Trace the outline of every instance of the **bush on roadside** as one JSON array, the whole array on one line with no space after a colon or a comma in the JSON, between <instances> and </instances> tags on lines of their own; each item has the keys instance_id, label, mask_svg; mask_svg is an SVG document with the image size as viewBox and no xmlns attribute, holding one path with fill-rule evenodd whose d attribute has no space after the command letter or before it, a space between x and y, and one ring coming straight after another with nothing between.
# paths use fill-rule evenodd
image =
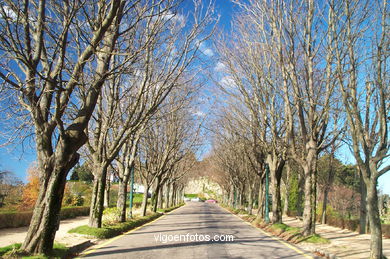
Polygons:
<instances>
[{"instance_id":1,"label":"bush on roadside","mask_svg":"<svg viewBox=\"0 0 390 259\"><path fill-rule=\"evenodd\" d=\"M0 213L0 229L3 228L10 228L28 226L30 223L32 215L32 211L28 211L24 212L18 212ZM63 207L60 214L61 219L67 219L74 218L80 216L85 216L89 215L89 207Z\"/></svg>"},{"instance_id":2,"label":"bush on roadside","mask_svg":"<svg viewBox=\"0 0 390 259\"><path fill-rule=\"evenodd\" d=\"M390 224L382 224L382 233L385 237L390 238Z\"/></svg>"},{"instance_id":3,"label":"bush on roadside","mask_svg":"<svg viewBox=\"0 0 390 259\"><path fill-rule=\"evenodd\" d=\"M95 228L85 225L74 228L68 231L70 233L76 233L94 237L101 239L105 239L110 238L128 231L142 225L155 219L161 216L163 214L157 213L154 214L135 219L130 220L125 222L106 226L101 228Z\"/></svg>"},{"instance_id":4,"label":"bush on roadside","mask_svg":"<svg viewBox=\"0 0 390 259\"><path fill-rule=\"evenodd\" d=\"M184 203L180 203L182 204L176 205L176 206L164 209L159 209L158 211L163 213L167 213L171 211L184 205Z\"/></svg>"}]
</instances>

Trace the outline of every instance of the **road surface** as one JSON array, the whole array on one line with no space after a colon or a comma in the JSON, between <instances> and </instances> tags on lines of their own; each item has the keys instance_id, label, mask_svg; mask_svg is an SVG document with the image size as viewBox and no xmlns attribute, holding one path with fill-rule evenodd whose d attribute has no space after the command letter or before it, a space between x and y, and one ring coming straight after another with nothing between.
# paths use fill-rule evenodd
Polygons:
<instances>
[{"instance_id":1,"label":"road surface","mask_svg":"<svg viewBox=\"0 0 390 259\"><path fill-rule=\"evenodd\" d=\"M153 258L151 259L176 258L232 258L236 259L243 258L290 258L294 259L309 258L313 258L296 248L285 244L270 237L259 230L249 225L217 205L198 202L192 202L166 215L150 224L132 232L108 241L102 247L88 251L82 258Z\"/></svg>"}]
</instances>

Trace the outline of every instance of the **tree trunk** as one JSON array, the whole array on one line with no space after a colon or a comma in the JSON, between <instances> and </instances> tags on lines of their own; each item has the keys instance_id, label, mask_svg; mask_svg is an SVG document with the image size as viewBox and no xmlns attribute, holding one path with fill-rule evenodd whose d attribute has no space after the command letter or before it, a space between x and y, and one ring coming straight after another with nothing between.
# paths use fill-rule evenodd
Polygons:
<instances>
[{"instance_id":1,"label":"tree trunk","mask_svg":"<svg viewBox=\"0 0 390 259\"><path fill-rule=\"evenodd\" d=\"M359 234L363 234L367 233L368 229L368 223L367 225L368 220L367 215L367 191L366 186L361 172L359 169L360 179L360 192L361 196L360 203L359 223L360 225L359 230Z\"/></svg>"},{"instance_id":2,"label":"tree trunk","mask_svg":"<svg viewBox=\"0 0 390 259\"><path fill-rule=\"evenodd\" d=\"M326 224L326 217L327 203L328 199L329 185L326 184L324 187L323 199L322 208L321 222L322 224Z\"/></svg>"},{"instance_id":3,"label":"tree trunk","mask_svg":"<svg viewBox=\"0 0 390 259\"><path fill-rule=\"evenodd\" d=\"M262 179L260 179L259 189L258 198L258 208L256 220L264 219L264 192Z\"/></svg>"},{"instance_id":4,"label":"tree trunk","mask_svg":"<svg viewBox=\"0 0 390 259\"><path fill-rule=\"evenodd\" d=\"M117 219L121 222L125 222L126 220L126 209L127 191L127 184L128 182L125 177L124 179L119 179L118 190L118 196L117 203L117 207L120 212L119 219Z\"/></svg>"},{"instance_id":5,"label":"tree trunk","mask_svg":"<svg viewBox=\"0 0 390 259\"><path fill-rule=\"evenodd\" d=\"M171 185L172 184L168 183L166 185L166 192L165 197L166 195L165 201L166 199L165 208L169 208L170 206L170 193Z\"/></svg>"},{"instance_id":6,"label":"tree trunk","mask_svg":"<svg viewBox=\"0 0 390 259\"><path fill-rule=\"evenodd\" d=\"M307 148L308 152L305 163L302 167L304 171L304 178L305 176L304 182L305 182L304 186L305 200L304 204L303 221L303 235L307 236L315 234L315 225L316 203L316 175L317 152L316 143L314 140L310 140L307 144Z\"/></svg>"},{"instance_id":7,"label":"tree trunk","mask_svg":"<svg viewBox=\"0 0 390 259\"><path fill-rule=\"evenodd\" d=\"M303 222L303 234L304 236L308 236L312 234L312 225L313 221L312 208L312 174L310 169L306 166L304 169L305 178L304 181L305 182L304 189L305 199L304 203Z\"/></svg>"},{"instance_id":8,"label":"tree trunk","mask_svg":"<svg viewBox=\"0 0 390 259\"><path fill-rule=\"evenodd\" d=\"M171 198L170 197L171 202L170 207L172 207L176 205L175 202L176 202L175 197L176 199L176 187L174 183L172 183L172 187Z\"/></svg>"},{"instance_id":9,"label":"tree trunk","mask_svg":"<svg viewBox=\"0 0 390 259\"><path fill-rule=\"evenodd\" d=\"M377 178L367 180L367 208L368 216L370 224L371 239L370 248L370 259L383 259L382 248L382 234L380 217L378 207L378 198L376 184L377 186Z\"/></svg>"},{"instance_id":10,"label":"tree trunk","mask_svg":"<svg viewBox=\"0 0 390 259\"><path fill-rule=\"evenodd\" d=\"M158 208L162 209L163 207L163 184L160 188L158 200Z\"/></svg>"},{"instance_id":11,"label":"tree trunk","mask_svg":"<svg viewBox=\"0 0 390 259\"><path fill-rule=\"evenodd\" d=\"M106 185L104 197L104 206L105 208L109 208L110 206L110 195L111 183L110 174L107 174Z\"/></svg>"},{"instance_id":12,"label":"tree trunk","mask_svg":"<svg viewBox=\"0 0 390 259\"><path fill-rule=\"evenodd\" d=\"M157 208L159 199L160 188L158 184L157 184L155 189L153 193L153 197L152 201L153 203L152 210L153 212L157 212Z\"/></svg>"},{"instance_id":13,"label":"tree trunk","mask_svg":"<svg viewBox=\"0 0 390 259\"><path fill-rule=\"evenodd\" d=\"M272 203L272 217L271 221L273 224L278 223L282 223L282 217L281 212L282 214L281 201L281 196L280 191L282 174L284 165L284 160L277 161L278 157L277 159L274 155L274 159L270 158L268 160L269 167L270 171L271 181Z\"/></svg>"},{"instance_id":14,"label":"tree trunk","mask_svg":"<svg viewBox=\"0 0 390 259\"><path fill-rule=\"evenodd\" d=\"M234 187L232 188L230 188L228 201L228 205L231 207L235 206L234 205Z\"/></svg>"},{"instance_id":15,"label":"tree trunk","mask_svg":"<svg viewBox=\"0 0 390 259\"><path fill-rule=\"evenodd\" d=\"M88 224L90 227L101 228L102 224L102 219L104 207L104 197L106 181L107 170L108 164L103 164L105 165L98 166L98 167L94 174L95 175L94 180L92 195L90 210L89 220L89 224Z\"/></svg>"},{"instance_id":16,"label":"tree trunk","mask_svg":"<svg viewBox=\"0 0 390 259\"><path fill-rule=\"evenodd\" d=\"M147 207L148 195L149 189L149 185L146 184L148 183L144 183L144 192L141 210L142 212L142 216L146 216Z\"/></svg>"},{"instance_id":17,"label":"tree trunk","mask_svg":"<svg viewBox=\"0 0 390 259\"><path fill-rule=\"evenodd\" d=\"M70 169L76 165L79 159L79 154L76 152L68 150L68 146L64 144L61 151L56 152L56 157L52 156L44 160L43 158L38 158L40 173L45 176L40 178L40 185L38 197L34 209L27 235L21 248L23 250L29 253L36 254L47 254L52 250L54 242L55 234L59 227L61 206L65 187L67 174L69 173Z\"/></svg>"},{"instance_id":18,"label":"tree trunk","mask_svg":"<svg viewBox=\"0 0 390 259\"><path fill-rule=\"evenodd\" d=\"M252 215L253 203L253 189L251 183L248 189L248 202L247 213L250 215Z\"/></svg>"},{"instance_id":19,"label":"tree trunk","mask_svg":"<svg viewBox=\"0 0 390 259\"><path fill-rule=\"evenodd\" d=\"M291 169L288 162L286 162L286 171L287 177L286 175L285 190L285 195L284 193L285 200L284 204L283 213L284 215L288 215L289 203L289 197L290 187L289 189L290 183L290 179Z\"/></svg>"}]
</instances>

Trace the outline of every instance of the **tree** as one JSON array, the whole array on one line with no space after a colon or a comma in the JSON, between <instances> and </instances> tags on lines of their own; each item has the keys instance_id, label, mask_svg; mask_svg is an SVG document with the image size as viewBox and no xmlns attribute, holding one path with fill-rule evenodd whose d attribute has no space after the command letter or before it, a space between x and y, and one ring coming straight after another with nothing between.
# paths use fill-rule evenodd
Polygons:
<instances>
[{"instance_id":1,"label":"tree","mask_svg":"<svg viewBox=\"0 0 390 259\"><path fill-rule=\"evenodd\" d=\"M8 200L9 203L10 198L14 199L18 197L12 197L12 198L9 196L17 196L15 192L14 194L15 189L19 189L18 187L22 185L23 184L19 179L13 172L5 170L1 170L3 171L0 171L0 207L5 206Z\"/></svg>"},{"instance_id":2,"label":"tree","mask_svg":"<svg viewBox=\"0 0 390 259\"><path fill-rule=\"evenodd\" d=\"M135 18L130 13L138 2L124 1L64 1L60 3L51 1L21 1L3 1L0 10L0 44L2 64L0 74L3 92L11 97L6 104L15 104L10 107L10 114L16 114L12 110L16 105L23 111L18 113L25 121L19 125L25 125L29 122L34 134L40 182L40 190L27 235L21 249L31 253L49 253L52 249L56 230L59 224L59 214L68 172L78 162L79 156L78 151L88 139L84 131L92 114L103 84L110 72L110 63L118 36L121 21L125 11L130 17L129 22ZM81 93L85 97L76 101L75 92Z\"/></svg>"},{"instance_id":3,"label":"tree","mask_svg":"<svg viewBox=\"0 0 390 259\"><path fill-rule=\"evenodd\" d=\"M194 151L199 144L199 135L200 127L199 122L195 121L194 116L191 112L192 102L195 97L193 93L194 88L189 82L188 85L183 85L181 89L176 89L164 102L162 106L151 120L140 140L138 161L140 174L145 190L142 206L142 215L146 215L147 201L147 191L154 185L155 186L152 197L153 205L153 210L157 211L158 196L164 183L168 184L167 192L169 193L171 185L175 183L183 172L176 172L178 164L187 158L190 153ZM176 193L176 187L171 190Z\"/></svg>"},{"instance_id":4,"label":"tree","mask_svg":"<svg viewBox=\"0 0 390 259\"><path fill-rule=\"evenodd\" d=\"M20 210L28 210L33 208L38 198L40 186L39 172L37 167L36 165L32 165L28 170L28 174L27 179L28 179L28 183L24 186L22 196L22 201L20 206Z\"/></svg>"},{"instance_id":5,"label":"tree","mask_svg":"<svg viewBox=\"0 0 390 259\"><path fill-rule=\"evenodd\" d=\"M332 7L336 12L332 19L333 26L331 30L336 40L335 56L336 74L347 118L353 154L362 177L367 196L367 211L370 225L371 237L370 258L383 258L382 247L382 235L378 204L377 182L379 177L390 170L390 166L383 163L389 155L390 145L390 138L388 133L389 121L389 71L388 67L389 59L389 54L387 50L389 45L389 8L386 1L361 1L357 2L345 0L346 1L332 1ZM360 50L367 46L366 53Z\"/></svg>"},{"instance_id":6,"label":"tree","mask_svg":"<svg viewBox=\"0 0 390 259\"><path fill-rule=\"evenodd\" d=\"M161 1L156 4L145 5L142 11L146 16L145 20L136 26L132 26L132 33L136 37L132 45L125 43L119 44L127 46L127 53L138 53L132 55L132 62L127 66L123 66L123 70L108 79L102 89L102 93L99 98L97 108L89 125L88 132L89 137L87 145L91 161L93 162L94 188L91 205L89 227L101 227L102 220L104 192L106 188L107 169L117 156L128 139L137 134L157 111L165 99L174 89L182 87L186 83L183 77L189 70L190 66L197 55L200 44L210 37L207 26L213 21L211 5L206 9L202 9L200 1L194 1L193 21L190 27L184 27L185 20L178 19L175 15L178 1ZM118 60L114 59L113 64L124 64L119 55Z\"/></svg>"},{"instance_id":7,"label":"tree","mask_svg":"<svg viewBox=\"0 0 390 259\"><path fill-rule=\"evenodd\" d=\"M71 175L70 180L77 180L91 183L93 180L93 176L92 171L90 168L90 167L87 162L84 162L82 165L78 164L73 168L73 171Z\"/></svg>"}]
</instances>

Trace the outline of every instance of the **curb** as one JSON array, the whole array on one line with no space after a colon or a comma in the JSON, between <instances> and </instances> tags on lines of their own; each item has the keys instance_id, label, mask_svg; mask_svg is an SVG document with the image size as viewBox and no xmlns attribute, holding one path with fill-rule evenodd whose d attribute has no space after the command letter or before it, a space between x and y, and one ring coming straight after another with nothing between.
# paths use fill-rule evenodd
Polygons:
<instances>
[{"instance_id":1,"label":"curb","mask_svg":"<svg viewBox=\"0 0 390 259\"><path fill-rule=\"evenodd\" d=\"M290 249L291 249L300 254L308 258L314 259L321 258L323 258L315 255L310 251L306 251L294 245L289 243L289 242L282 239L277 236L275 236L268 232L254 225L250 222L245 220L236 214L230 212L227 208L220 206L219 207L225 210L230 214L236 217L245 223L249 225L260 232L268 236L284 245Z\"/></svg>"},{"instance_id":2,"label":"curb","mask_svg":"<svg viewBox=\"0 0 390 259\"><path fill-rule=\"evenodd\" d=\"M92 240L86 240L88 241L84 241L78 244L74 245L70 247L69 248L65 256L67 258L71 258L75 257L75 255L88 248L96 244L91 241Z\"/></svg>"},{"instance_id":3,"label":"curb","mask_svg":"<svg viewBox=\"0 0 390 259\"><path fill-rule=\"evenodd\" d=\"M327 251L317 248L316 247L313 251L314 253L318 253L322 255L322 257L324 257L330 259L338 259L340 258L335 255L331 253L328 253Z\"/></svg>"}]
</instances>

